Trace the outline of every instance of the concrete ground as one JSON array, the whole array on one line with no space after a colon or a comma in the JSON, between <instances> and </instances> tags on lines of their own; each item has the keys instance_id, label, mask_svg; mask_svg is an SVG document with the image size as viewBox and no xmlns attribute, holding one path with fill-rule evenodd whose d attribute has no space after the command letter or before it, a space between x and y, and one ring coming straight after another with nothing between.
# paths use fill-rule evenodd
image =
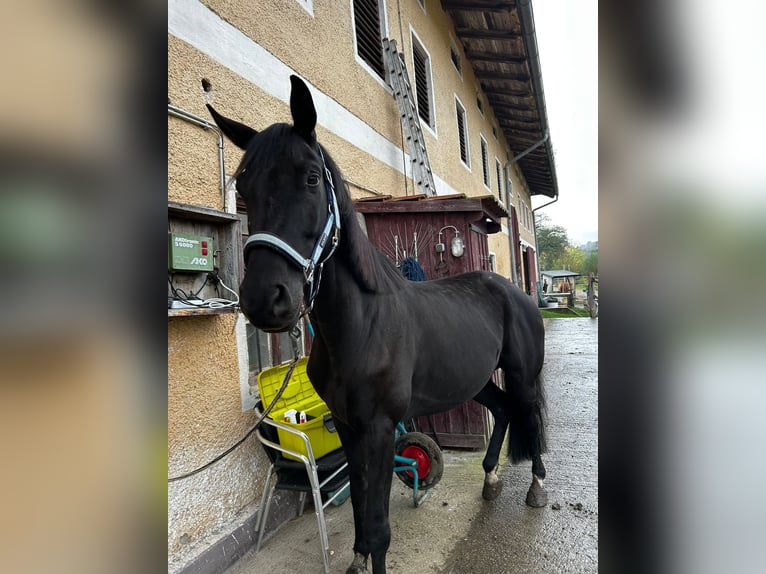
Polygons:
<instances>
[{"instance_id":1,"label":"concrete ground","mask_svg":"<svg viewBox=\"0 0 766 574\"><path fill-rule=\"evenodd\" d=\"M501 462L499 475L505 486L497 501L487 502L481 496L484 473L481 464L484 452L448 450L444 452L445 466L443 477L422 506L414 509L410 490L395 477L391 493L390 514L392 538L387 560L388 571L395 574L408 572L455 574L508 573L589 573L598 571L598 342L598 320L586 318L546 319L546 361L544 369L548 399L548 454L543 457L548 472L545 485L549 495L549 506L536 510L523 503L531 480L531 462L513 466L506 461ZM227 570L225 574L246 574L296 572L311 574L323 572L315 514L309 502L303 515L287 523L265 542L257 555L252 550ZM331 573L343 573L353 559L353 521L351 504L349 500L339 507L329 506L326 515L331 551Z\"/></svg>"}]
</instances>

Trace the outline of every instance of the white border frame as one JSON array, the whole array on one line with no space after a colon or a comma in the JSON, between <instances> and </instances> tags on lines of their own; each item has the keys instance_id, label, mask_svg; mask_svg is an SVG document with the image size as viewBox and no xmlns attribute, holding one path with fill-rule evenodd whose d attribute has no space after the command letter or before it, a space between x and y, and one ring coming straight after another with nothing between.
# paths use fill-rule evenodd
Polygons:
<instances>
[{"instance_id":1,"label":"white border frame","mask_svg":"<svg viewBox=\"0 0 766 574\"><path fill-rule=\"evenodd\" d=\"M415 78L414 53L416 41L421 50L424 52L427 58L427 70L429 86L429 94L428 92L430 114L433 126L423 121L422 117L418 114L421 126L426 128L434 137L438 139L437 128L437 118L435 100L435 87L433 79L432 64L432 58L429 51L411 24L409 25L410 35L410 60L413 77L411 79L411 83L414 90L415 102L417 102L417 88Z\"/></svg>"},{"instance_id":2,"label":"white border frame","mask_svg":"<svg viewBox=\"0 0 766 574\"><path fill-rule=\"evenodd\" d=\"M387 90L387 92L392 93L391 89L386 82L385 78L381 78L376 71L371 68L358 53L358 47L356 37L355 13L353 4L353 0L349 0L349 8L351 16L351 33L354 51L355 61L364 69ZM389 36L389 28L387 18L387 9L385 0L377 0L381 13L380 15L382 28L381 33L381 39Z\"/></svg>"},{"instance_id":3,"label":"white border frame","mask_svg":"<svg viewBox=\"0 0 766 574\"><path fill-rule=\"evenodd\" d=\"M458 96L454 94L455 103L462 109L462 115L464 127L465 144L467 159L467 163L463 161L460 155L460 133L457 124L457 114L455 117L458 140L458 157L461 164L470 172L472 172L471 162L470 139L469 133L467 111L463 103Z\"/></svg>"},{"instance_id":4,"label":"white border frame","mask_svg":"<svg viewBox=\"0 0 766 574\"><path fill-rule=\"evenodd\" d=\"M488 143L486 139L480 131L480 147L482 154L482 180L484 187L492 193L491 182L492 184L492 177L489 168L489 150ZM486 155L486 166L484 163L484 158ZM487 180L489 180L489 185L487 185Z\"/></svg>"}]
</instances>

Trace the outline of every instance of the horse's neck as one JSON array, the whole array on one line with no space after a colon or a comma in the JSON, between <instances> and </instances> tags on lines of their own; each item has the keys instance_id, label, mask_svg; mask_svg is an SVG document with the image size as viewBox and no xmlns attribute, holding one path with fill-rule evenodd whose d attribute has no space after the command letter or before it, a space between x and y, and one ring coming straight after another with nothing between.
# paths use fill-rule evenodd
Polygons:
<instances>
[{"instance_id":1,"label":"horse's neck","mask_svg":"<svg viewBox=\"0 0 766 574\"><path fill-rule=\"evenodd\" d=\"M362 230L354 214L343 218L340 244L334 256L325 264L318 294L314 306L314 316L320 330L325 338L339 337L344 333L352 332L368 316L367 307L374 303L379 293L387 292L396 287L398 281L407 282L396 270L392 270L381 258Z\"/></svg>"}]
</instances>

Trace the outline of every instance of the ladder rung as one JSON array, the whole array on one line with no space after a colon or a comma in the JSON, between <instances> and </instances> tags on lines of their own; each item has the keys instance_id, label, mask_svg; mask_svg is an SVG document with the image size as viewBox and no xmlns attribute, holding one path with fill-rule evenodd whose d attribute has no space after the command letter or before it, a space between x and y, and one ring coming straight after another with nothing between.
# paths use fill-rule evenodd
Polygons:
<instances>
[{"instance_id":1,"label":"ladder rung","mask_svg":"<svg viewBox=\"0 0 766 574\"><path fill-rule=\"evenodd\" d=\"M432 178L432 173L422 135L419 116L404 62L397 51L395 40L384 39L382 43L384 60L389 74L389 83L400 111L400 119L410 150L413 181L424 191L431 195L435 195L435 190Z\"/></svg>"}]
</instances>

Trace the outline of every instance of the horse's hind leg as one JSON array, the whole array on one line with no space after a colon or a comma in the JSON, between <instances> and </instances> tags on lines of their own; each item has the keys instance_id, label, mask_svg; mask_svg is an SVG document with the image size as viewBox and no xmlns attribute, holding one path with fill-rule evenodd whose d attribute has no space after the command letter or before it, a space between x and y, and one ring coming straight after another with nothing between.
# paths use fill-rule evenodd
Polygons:
<instances>
[{"instance_id":1,"label":"horse's hind leg","mask_svg":"<svg viewBox=\"0 0 766 574\"><path fill-rule=\"evenodd\" d=\"M533 456L532 465L532 469L533 479L526 497L526 504L532 507L543 507L547 505L548 499L547 493L543 487L543 481L546 475L546 471L540 453Z\"/></svg>"},{"instance_id":2,"label":"horse's hind leg","mask_svg":"<svg viewBox=\"0 0 766 574\"><path fill-rule=\"evenodd\" d=\"M483 468L485 472L485 480L482 495L485 500L493 500L499 496L503 485L497 474L497 470L502 443L509 423L508 398L507 394L490 380L485 386L473 399L489 409L495 419L495 423L485 457L483 461Z\"/></svg>"}]
</instances>

